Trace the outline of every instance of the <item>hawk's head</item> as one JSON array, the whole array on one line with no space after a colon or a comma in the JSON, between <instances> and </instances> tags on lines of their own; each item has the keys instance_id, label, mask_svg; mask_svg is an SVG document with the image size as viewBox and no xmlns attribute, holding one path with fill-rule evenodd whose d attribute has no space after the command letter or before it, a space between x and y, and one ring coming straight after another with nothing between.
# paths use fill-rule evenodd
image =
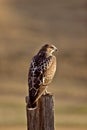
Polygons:
<instances>
[{"instance_id":1,"label":"hawk's head","mask_svg":"<svg viewBox=\"0 0 87 130\"><path fill-rule=\"evenodd\" d=\"M57 51L57 49L54 45L50 44L46 44L41 48L40 52L43 51L48 54L51 55L52 55L53 52Z\"/></svg>"}]
</instances>

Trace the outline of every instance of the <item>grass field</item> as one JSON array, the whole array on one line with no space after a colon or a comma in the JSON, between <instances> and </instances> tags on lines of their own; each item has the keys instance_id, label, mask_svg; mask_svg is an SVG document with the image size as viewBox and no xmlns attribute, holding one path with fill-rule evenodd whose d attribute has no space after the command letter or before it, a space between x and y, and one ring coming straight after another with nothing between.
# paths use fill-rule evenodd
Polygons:
<instances>
[{"instance_id":1,"label":"grass field","mask_svg":"<svg viewBox=\"0 0 87 130\"><path fill-rule=\"evenodd\" d=\"M52 85L49 89L49 90L54 93L55 97L55 125L57 130L59 128L60 130L63 129L63 130L68 129L75 130L73 129L78 129L85 130L87 127L87 99L86 92L87 90L82 88L79 89L79 92L76 91L78 91L78 87L76 86L68 88L70 87L68 86L64 86L65 88L65 90L63 90L63 86L61 84L62 89L61 90L58 83L58 86L54 86L54 89ZM26 88L24 93L24 86L27 86L24 84L15 84L15 88L17 86L19 86L18 89L11 88L12 85L7 88L5 86L5 91L7 91L7 93L1 94L0 97L0 129L4 130L8 128L9 129L20 129L18 128L26 129L26 108L25 97L27 93L25 92L27 91ZM58 87L56 92L56 87ZM75 90L76 92L76 93L74 92ZM10 90L12 89L13 91ZM8 91L9 90L11 91Z\"/></svg>"},{"instance_id":2,"label":"grass field","mask_svg":"<svg viewBox=\"0 0 87 130\"><path fill-rule=\"evenodd\" d=\"M71 1L67 0L66 1L56 0L54 2L51 0L46 2L44 1L37 0L37 2L33 1L9 0L1 0L0 3L0 130L26 130L26 111L25 97L27 94L28 87L27 84L27 78L28 70L31 58L37 52L40 47L45 42L51 42L55 44L59 50L59 53L56 55L58 63L57 66L57 71L54 79L52 83L48 89L50 91L54 94L55 100L55 124L56 130L87 130L87 19L86 21L87 14L86 1L80 0L75 0Z\"/></svg>"}]
</instances>

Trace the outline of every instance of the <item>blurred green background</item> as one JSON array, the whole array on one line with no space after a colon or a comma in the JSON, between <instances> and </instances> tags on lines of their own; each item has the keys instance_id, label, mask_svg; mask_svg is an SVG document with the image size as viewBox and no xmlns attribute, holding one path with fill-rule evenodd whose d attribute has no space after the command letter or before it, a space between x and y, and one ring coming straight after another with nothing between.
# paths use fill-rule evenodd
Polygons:
<instances>
[{"instance_id":1,"label":"blurred green background","mask_svg":"<svg viewBox=\"0 0 87 130\"><path fill-rule=\"evenodd\" d=\"M27 84L27 78L29 66L32 57L40 48L44 43L51 43L58 47L60 53L56 54L58 63L57 64L57 72L53 81L50 85L48 89L50 91L54 94L55 98L55 122L56 130L60 129L61 130L87 130L87 0L52 0L48 1L42 0L30 0L32 1L24 0L0 0L0 130L15 130L13 129L20 130L18 129L25 130L26 128L26 108L25 97L27 94L28 87Z\"/></svg>"}]
</instances>

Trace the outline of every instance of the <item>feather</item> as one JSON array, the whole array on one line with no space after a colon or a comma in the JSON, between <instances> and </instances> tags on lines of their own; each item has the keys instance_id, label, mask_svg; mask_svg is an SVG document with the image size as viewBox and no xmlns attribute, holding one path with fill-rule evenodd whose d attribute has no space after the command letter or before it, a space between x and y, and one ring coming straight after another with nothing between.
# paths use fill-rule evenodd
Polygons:
<instances>
[{"instance_id":1,"label":"feather","mask_svg":"<svg viewBox=\"0 0 87 130\"><path fill-rule=\"evenodd\" d=\"M29 92L29 96L31 107L35 106L34 103L36 103L41 96L45 91L47 87L47 86L51 80L53 76L48 76L51 74L47 73L48 72L46 71L51 72L47 70L51 70L49 69L53 67L52 66L55 60L56 60L54 56L50 55L48 56L45 51L42 51L42 50L35 56L34 56L31 62L31 63L28 76L28 80ZM50 79L48 78L51 77ZM55 65L54 67L56 67ZM54 71L53 73L55 73ZM55 63L56 65L56 62Z\"/></svg>"}]
</instances>

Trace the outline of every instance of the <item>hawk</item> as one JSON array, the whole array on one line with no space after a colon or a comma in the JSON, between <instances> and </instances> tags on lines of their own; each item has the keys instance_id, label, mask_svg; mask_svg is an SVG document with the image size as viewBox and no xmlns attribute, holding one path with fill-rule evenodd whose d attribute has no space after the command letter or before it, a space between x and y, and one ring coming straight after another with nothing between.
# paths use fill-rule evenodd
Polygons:
<instances>
[{"instance_id":1,"label":"hawk","mask_svg":"<svg viewBox=\"0 0 87 130\"><path fill-rule=\"evenodd\" d=\"M33 58L31 62L28 75L28 79L29 93L29 98L30 106L31 108L35 107L35 105L38 100L41 96L42 94L47 93L47 87L48 85L52 80L54 76L56 69L56 58L53 54L53 52L57 51L57 49L54 45L50 44L45 44Z\"/></svg>"}]
</instances>

